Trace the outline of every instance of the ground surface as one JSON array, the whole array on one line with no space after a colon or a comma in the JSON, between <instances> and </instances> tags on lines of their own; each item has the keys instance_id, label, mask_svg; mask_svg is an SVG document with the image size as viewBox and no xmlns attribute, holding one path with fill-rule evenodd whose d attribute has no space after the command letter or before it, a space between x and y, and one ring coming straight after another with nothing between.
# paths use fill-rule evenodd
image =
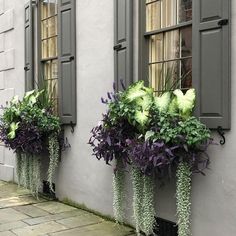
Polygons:
<instances>
[{"instance_id":1,"label":"ground surface","mask_svg":"<svg viewBox=\"0 0 236 236\"><path fill-rule=\"evenodd\" d=\"M36 200L25 190L14 184L5 183L0 181L0 236L34 236L38 235L49 236L128 236L135 235L131 229L126 227L118 226L111 222L109 222L95 215L55 201L50 201L43 199Z\"/></svg>"}]
</instances>

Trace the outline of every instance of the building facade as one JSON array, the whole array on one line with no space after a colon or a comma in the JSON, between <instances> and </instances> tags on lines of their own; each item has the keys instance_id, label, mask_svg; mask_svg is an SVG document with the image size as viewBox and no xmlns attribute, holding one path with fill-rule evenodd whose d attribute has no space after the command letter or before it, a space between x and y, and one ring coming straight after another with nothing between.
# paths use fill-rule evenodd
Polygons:
<instances>
[{"instance_id":1,"label":"building facade","mask_svg":"<svg viewBox=\"0 0 236 236\"><path fill-rule=\"evenodd\" d=\"M236 2L229 0L175 1L159 0L155 1L135 0L86 0L44 0L40 1L14 0L0 0L0 104L5 106L15 94L22 96L24 92L46 81L52 93L52 98L56 101L55 112L59 112L65 131L65 136L72 147L62 153L61 161L55 178L56 194L60 200L69 200L86 206L103 214L112 216L112 177L113 169L101 162L96 161L88 144L91 128L97 124L106 108L100 101L101 96L112 90L113 81L125 80L126 85L141 78L154 87L157 93L164 89L170 89L172 84L176 82L178 77L185 77L184 82L177 85L184 89L194 86L198 91L197 115L212 129L216 141L220 141L221 137L216 131L219 126L224 129L226 141L224 145L212 146L208 153L211 158L210 169L205 172L207 176L195 175L193 179L192 202L192 228L193 236L223 235L230 236L236 235L236 173L235 143L236 137L236 96L234 92L236 85L234 78L236 74L234 64L236 60L236 32ZM156 210L159 217L175 222L175 180L163 188L156 186ZM16 181L14 165L15 155L1 144L0 149L0 180ZM126 219L132 224L132 189L127 175ZM170 85L165 83L165 76L170 73L173 80Z\"/></svg>"}]
</instances>

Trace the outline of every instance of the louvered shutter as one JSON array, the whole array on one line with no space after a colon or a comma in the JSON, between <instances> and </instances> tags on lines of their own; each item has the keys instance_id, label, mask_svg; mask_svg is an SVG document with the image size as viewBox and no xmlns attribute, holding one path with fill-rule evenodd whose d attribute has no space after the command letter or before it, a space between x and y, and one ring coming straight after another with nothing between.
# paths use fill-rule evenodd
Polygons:
<instances>
[{"instance_id":1,"label":"louvered shutter","mask_svg":"<svg viewBox=\"0 0 236 236\"><path fill-rule=\"evenodd\" d=\"M75 14L76 10L75 6L76 2L75 0L59 0L58 17L58 44L59 66L59 94L60 112L61 122L64 124L76 124L76 16Z\"/></svg>"},{"instance_id":2,"label":"louvered shutter","mask_svg":"<svg viewBox=\"0 0 236 236\"><path fill-rule=\"evenodd\" d=\"M133 31L132 33L133 27L133 0L114 0L114 9L115 13L114 16L115 28L115 32L114 36L115 40L114 50L115 54L115 83L118 90L122 89L120 82L120 80L123 80L126 87L132 83L133 79Z\"/></svg>"},{"instance_id":3,"label":"louvered shutter","mask_svg":"<svg viewBox=\"0 0 236 236\"><path fill-rule=\"evenodd\" d=\"M230 92L231 94L230 85L230 0L198 0L193 2L194 17L193 20L193 84L197 91L197 97L198 99L196 109L196 115L200 117L200 120L210 128L215 129L220 126L224 129L230 129Z\"/></svg>"},{"instance_id":4,"label":"louvered shutter","mask_svg":"<svg viewBox=\"0 0 236 236\"><path fill-rule=\"evenodd\" d=\"M25 61L24 65L25 75L25 90L28 91L33 89L34 87L34 68L33 59L34 55L33 33L33 13L32 0L25 5L25 12L24 16L25 26L25 46L24 44L25 50Z\"/></svg>"}]
</instances>

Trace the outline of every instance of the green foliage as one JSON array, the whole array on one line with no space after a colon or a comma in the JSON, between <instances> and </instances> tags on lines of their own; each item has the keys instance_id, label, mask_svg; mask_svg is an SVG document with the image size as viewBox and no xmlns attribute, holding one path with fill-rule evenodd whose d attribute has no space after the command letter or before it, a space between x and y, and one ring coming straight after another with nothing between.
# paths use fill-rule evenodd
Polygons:
<instances>
[{"instance_id":1,"label":"green foliage","mask_svg":"<svg viewBox=\"0 0 236 236\"><path fill-rule=\"evenodd\" d=\"M118 99L109 103L109 117L112 124L116 124L120 122L120 119L126 118L130 124L134 126L141 132L147 127L149 120L149 111L153 103L154 98L153 95L153 89L145 87L143 80L135 83L131 86L124 92L118 94Z\"/></svg>"},{"instance_id":2,"label":"green foliage","mask_svg":"<svg viewBox=\"0 0 236 236\"><path fill-rule=\"evenodd\" d=\"M10 106L5 109L3 115L2 120L5 126L9 131L9 138L14 139L16 135L16 132L20 126L22 122L29 123L34 122L32 123L36 124L40 131L47 133L53 132L57 132L60 128L59 118L53 115L51 111L52 107L52 104L47 96L45 90L38 91L34 90L33 91L27 92L21 101L15 96L10 103Z\"/></svg>"},{"instance_id":3,"label":"green foliage","mask_svg":"<svg viewBox=\"0 0 236 236\"><path fill-rule=\"evenodd\" d=\"M183 162L181 162L178 167L177 172L177 187L176 191L177 209L177 214L178 234L180 236L190 236L191 234L190 227L191 223L190 219L191 213L191 178L192 174L190 168L190 167L187 163Z\"/></svg>"},{"instance_id":4,"label":"green foliage","mask_svg":"<svg viewBox=\"0 0 236 236\"><path fill-rule=\"evenodd\" d=\"M196 96L195 91L194 89L189 89L184 96L183 92L179 89L178 89L173 92L173 93L176 97L176 103L180 112L181 116L184 117L189 117L191 114L193 110L195 103Z\"/></svg>"},{"instance_id":5,"label":"green foliage","mask_svg":"<svg viewBox=\"0 0 236 236\"><path fill-rule=\"evenodd\" d=\"M114 158L120 157L119 153L127 154L128 158L122 157L123 161L132 165L133 201L133 207L136 226L136 231L139 236L142 230L147 235L151 235L155 221L154 199L153 181L151 177L143 174L165 173L177 167L177 211L179 230L179 236L190 236L190 211L191 171L203 171L199 167L202 165L207 166L209 160L201 156L207 148L210 142L210 130L195 117L192 114L194 108L196 96L194 89L189 89L184 93L179 89L174 90L174 92L165 92L159 97L154 96L153 89L145 87L143 81L139 81L130 86L126 91L115 94L108 93L108 100L103 100L109 107L108 112L104 117L103 123L93 129L90 143L96 156L100 160L102 157L108 165ZM113 181L114 195L114 210L117 221L122 221L122 213L123 183L120 178L118 171ZM172 77L172 73L168 72L165 87L171 90L179 86L179 81L171 85ZM118 134L126 134L125 138ZM114 151L109 153L112 147ZM129 126L120 125L125 123Z\"/></svg>"},{"instance_id":6,"label":"green foliage","mask_svg":"<svg viewBox=\"0 0 236 236\"><path fill-rule=\"evenodd\" d=\"M113 209L116 222L117 223L123 223L124 221L124 210L123 206L124 194L124 186L125 174L123 165L121 160L118 160L117 162L117 166L116 171L113 175Z\"/></svg>"},{"instance_id":7,"label":"green foliage","mask_svg":"<svg viewBox=\"0 0 236 236\"><path fill-rule=\"evenodd\" d=\"M171 101L171 93L169 92L164 93L162 96L158 97L155 97L155 105L158 111L161 112L166 112L168 109L169 105Z\"/></svg>"},{"instance_id":8,"label":"green foliage","mask_svg":"<svg viewBox=\"0 0 236 236\"><path fill-rule=\"evenodd\" d=\"M152 117L151 125L154 126L157 124L160 128L159 132L147 131L145 137L149 139L156 140L160 139L165 141L165 143L172 143L177 144L181 143L180 136L184 138L187 146L191 148L196 148L205 141L209 139L211 135L210 130L195 117L191 116L188 118L182 118L177 114L163 113L159 113L155 111L151 113L153 118Z\"/></svg>"},{"instance_id":9,"label":"green foliage","mask_svg":"<svg viewBox=\"0 0 236 236\"><path fill-rule=\"evenodd\" d=\"M48 176L48 180L49 186L51 191L54 192L53 185L53 176L55 172L58 165L60 154L59 156L60 150L60 149L57 135L54 134L49 137L49 144L48 148L49 152L49 156L50 162L49 160Z\"/></svg>"},{"instance_id":10,"label":"green foliage","mask_svg":"<svg viewBox=\"0 0 236 236\"><path fill-rule=\"evenodd\" d=\"M41 155L45 155L48 150L50 161L48 172L48 179L51 190L52 190L52 179L59 160L59 145L58 138L61 129L59 119L59 117L53 114L53 104L46 89L40 91L34 90L27 92L21 100L16 96L10 101L10 106L5 108L1 118L0 131L0 137L7 147L11 148L16 152L17 164L17 175L19 184L31 190L33 195L37 196L41 185L40 172L41 174Z\"/></svg>"},{"instance_id":11,"label":"green foliage","mask_svg":"<svg viewBox=\"0 0 236 236\"><path fill-rule=\"evenodd\" d=\"M186 141L188 146L191 147L196 147L202 143L205 140L209 139L211 135L210 134L210 130L206 128L206 126L200 122L197 118L193 117L189 117L188 119L184 121L180 121L178 124L179 128L179 133L180 133L186 137Z\"/></svg>"}]
</instances>

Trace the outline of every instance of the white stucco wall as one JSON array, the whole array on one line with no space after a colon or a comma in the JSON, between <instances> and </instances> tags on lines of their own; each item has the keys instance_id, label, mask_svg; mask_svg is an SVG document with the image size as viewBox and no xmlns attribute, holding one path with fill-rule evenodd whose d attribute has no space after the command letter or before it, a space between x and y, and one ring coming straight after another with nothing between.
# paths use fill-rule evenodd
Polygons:
<instances>
[{"instance_id":1,"label":"white stucco wall","mask_svg":"<svg viewBox=\"0 0 236 236\"><path fill-rule=\"evenodd\" d=\"M77 113L78 111L77 124L74 134L71 134L70 128L66 129L66 135L72 147L64 153L58 173L57 190L57 196L62 199L67 197L72 200L80 203L84 203L88 207L108 214L112 214L112 189L111 185L112 181L112 168L105 166L103 162L98 162L95 158L91 156L91 150L87 144L90 136L90 131L97 123L101 118L101 112L105 110L105 106L101 104L100 99L107 91L111 91L114 71L113 64L113 1L109 0L99 1L95 0L77 1L76 11L77 31Z\"/></svg>"},{"instance_id":2,"label":"white stucco wall","mask_svg":"<svg viewBox=\"0 0 236 236\"><path fill-rule=\"evenodd\" d=\"M6 104L15 94L22 95L24 91L24 25L24 0L13 0L9 1L5 0L0 0L0 105L6 106ZM13 152L0 145L0 179L8 181L14 181L14 162L15 160Z\"/></svg>"},{"instance_id":3,"label":"white stucco wall","mask_svg":"<svg viewBox=\"0 0 236 236\"><path fill-rule=\"evenodd\" d=\"M72 148L63 154L62 162L58 171L57 194L60 199L68 198L76 202L85 204L88 207L99 211L105 214L112 214L112 168L105 166L102 161L98 162L91 155L91 150L87 144L89 137L89 133L92 128L101 118L101 112L104 111L104 107L100 102L100 97L111 89L113 77L113 1L107 0L99 1L92 0L88 1L78 1L77 8L77 66L78 124L74 134L71 134L69 128L66 133ZM223 235L232 236L236 235L236 200L236 176L235 171L236 163L234 143L236 139L236 96L233 92L236 88L236 84L234 78L236 74L236 70L233 65L236 61L236 45L232 43L232 127L231 131L226 133L226 142L225 146L212 146L209 151L211 159L210 170L206 170L206 176L196 175L193 179L192 204L192 228L193 236L210 236L208 235L221 236ZM161 217L174 221L176 220L175 193L175 181L173 180L162 189L157 183L156 201L157 214ZM236 41L236 32L234 31L236 23L236 3L232 0L232 42ZM131 204L132 195L130 185L127 189L127 217L130 221L132 215ZM137 25L133 31L137 34ZM219 138L216 134L215 139L219 142ZM135 75L137 75L137 65L135 68ZM135 38L135 45L137 41Z\"/></svg>"},{"instance_id":4,"label":"white stucco wall","mask_svg":"<svg viewBox=\"0 0 236 236\"><path fill-rule=\"evenodd\" d=\"M64 152L57 174L56 183L57 195L60 200L67 198L78 203L83 204L92 209L97 210L104 214L112 215L112 168L105 165L103 161L97 161L91 154L91 150L87 143L90 136L90 131L101 118L101 114L105 107L100 101L100 97L105 95L107 91L111 90L114 76L113 59L113 30L114 25L112 0L77 0L76 12L77 18L77 106L78 116L77 125L73 134L70 132L70 128L66 128L65 134L71 144L71 148ZM226 133L226 146L212 146L209 151L211 159L210 170L206 171L206 176L196 175L193 179L192 204L192 226L193 236L207 236L211 235L218 236L236 236L236 230L236 159L235 155L236 151L235 143L236 137L236 91L235 75L236 51L236 2L232 0L232 130ZM0 0L0 104L4 104L14 94L23 94L24 88L24 7L24 0ZM176 212L175 205L175 182L173 181L163 188L159 188L157 183L156 200L157 216L174 221ZM2 146L0 146L0 179L13 180L14 161L13 154ZM127 219L131 220L132 212L132 190L127 176L127 192L126 213ZM14 14L3 18L9 18L6 24L2 17L9 9ZM8 67L2 63L8 58ZM135 35L137 32L137 24L134 29ZM6 25L10 27L1 31ZM135 71L135 79L137 74L137 65ZM216 141L220 138L216 135ZM137 39L134 44L137 45ZM135 54L137 58L137 50Z\"/></svg>"}]
</instances>

